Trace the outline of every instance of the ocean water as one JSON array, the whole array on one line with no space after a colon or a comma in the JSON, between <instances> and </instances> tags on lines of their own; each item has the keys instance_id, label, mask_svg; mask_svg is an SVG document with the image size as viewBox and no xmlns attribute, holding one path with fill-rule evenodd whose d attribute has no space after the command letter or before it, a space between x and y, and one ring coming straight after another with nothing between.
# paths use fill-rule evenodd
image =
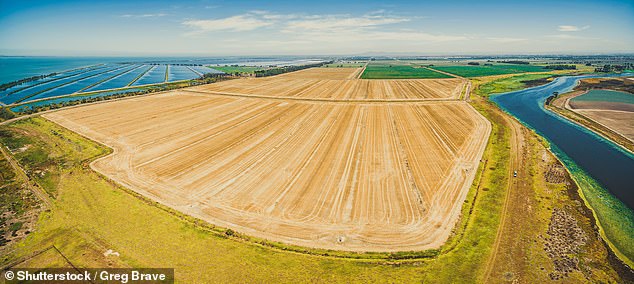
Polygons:
<instances>
[{"instance_id":1,"label":"ocean water","mask_svg":"<svg viewBox=\"0 0 634 284\"><path fill-rule=\"evenodd\" d=\"M310 63L323 59L292 56L275 56L259 57L239 56L217 57L63 57L41 56L0 56L0 84L38 75L43 75L96 64L111 63L149 63L172 64L227 65L237 64L242 65L293 65Z\"/></svg>"},{"instance_id":2,"label":"ocean water","mask_svg":"<svg viewBox=\"0 0 634 284\"><path fill-rule=\"evenodd\" d=\"M34 76L49 74L55 72L60 72L76 68L97 64L118 62L125 58L91 57L0 57L0 84Z\"/></svg>"}]
</instances>

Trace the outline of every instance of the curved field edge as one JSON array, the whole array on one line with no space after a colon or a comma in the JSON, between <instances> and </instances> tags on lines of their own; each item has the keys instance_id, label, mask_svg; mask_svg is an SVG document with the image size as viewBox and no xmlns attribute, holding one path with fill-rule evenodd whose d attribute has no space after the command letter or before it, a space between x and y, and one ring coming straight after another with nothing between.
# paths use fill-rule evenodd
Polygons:
<instances>
[{"instance_id":1,"label":"curved field edge","mask_svg":"<svg viewBox=\"0 0 634 284\"><path fill-rule=\"evenodd\" d=\"M577 166L573 161L562 152L548 143L548 148L565 167L577 185L578 193L586 205L592 212L598 227L599 233L620 260L627 264L630 268L634 267L634 226L634 212L612 195L584 171ZM544 78L553 76L553 74L526 74L524 75L498 78L480 85L479 95L490 95L496 93L501 93L514 91L522 89L521 81L526 76L538 76ZM553 112L571 123L575 123L557 112ZM623 152L628 149L622 148ZM587 131L593 131L588 128ZM623 147L615 145L615 147Z\"/></svg>"}]
</instances>

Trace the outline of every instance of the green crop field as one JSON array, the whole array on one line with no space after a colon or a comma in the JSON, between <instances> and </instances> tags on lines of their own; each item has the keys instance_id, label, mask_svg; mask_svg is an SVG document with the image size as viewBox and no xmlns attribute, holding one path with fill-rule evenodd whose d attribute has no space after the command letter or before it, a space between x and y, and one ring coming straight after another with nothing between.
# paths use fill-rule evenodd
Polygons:
<instances>
[{"instance_id":1,"label":"green crop field","mask_svg":"<svg viewBox=\"0 0 634 284\"><path fill-rule=\"evenodd\" d=\"M529 65L517 65L506 64L502 65L495 65L487 66L481 65L477 66L467 65L443 66L435 66L430 68L458 75L464 77L475 77L495 75L511 74L518 73L534 72L538 72L551 71L541 66Z\"/></svg>"},{"instance_id":2,"label":"green crop field","mask_svg":"<svg viewBox=\"0 0 634 284\"><path fill-rule=\"evenodd\" d=\"M210 66L210 68L230 74L241 73L245 73L249 74L254 73L254 72L259 70L263 70L265 68L260 67L250 66Z\"/></svg>"},{"instance_id":3,"label":"green crop field","mask_svg":"<svg viewBox=\"0 0 634 284\"><path fill-rule=\"evenodd\" d=\"M571 100L574 101L601 101L606 102L625 103L634 104L634 94L624 92L608 90L591 90L585 94L576 97Z\"/></svg>"},{"instance_id":4,"label":"green crop field","mask_svg":"<svg viewBox=\"0 0 634 284\"><path fill-rule=\"evenodd\" d=\"M475 93L479 95L486 95L502 93L514 91L522 89L527 87L525 81L541 79L551 77L555 74L551 73L547 73L543 74L525 74L504 78L499 79L487 82L482 84L476 89L475 88Z\"/></svg>"},{"instance_id":5,"label":"green crop field","mask_svg":"<svg viewBox=\"0 0 634 284\"><path fill-rule=\"evenodd\" d=\"M420 67L415 67L407 65L394 65L383 62L381 63L372 63L367 66L361 77L363 79L415 79L438 78L452 78L451 76Z\"/></svg>"}]
</instances>

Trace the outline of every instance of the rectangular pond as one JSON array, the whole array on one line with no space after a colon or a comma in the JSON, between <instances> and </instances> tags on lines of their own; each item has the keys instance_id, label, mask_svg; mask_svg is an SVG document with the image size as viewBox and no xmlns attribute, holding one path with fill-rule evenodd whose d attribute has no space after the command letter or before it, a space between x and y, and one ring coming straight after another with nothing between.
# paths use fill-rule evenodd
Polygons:
<instances>
[{"instance_id":1,"label":"rectangular pond","mask_svg":"<svg viewBox=\"0 0 634 284\"><path fill-rule=\"evenodd\" d=\"M54 80L37 85L0 97L0 101L6 104L10 104L15 103L21 101L25 99L30 99L31 96L51 90L67 84L70 84L74 82L100 74L111 71L122 66L118 65L109 65L104 67L100 68L93 69L89 71L77 74L64 78Z\"/></svg>"},{"instance_id":2,"label":"rectangular pond","mask_svg":"<svg viewBox=\"0 0 634 284\"><path fill-rule=\"evenodd\" d=\"M201 76L197 73L196 73L187 67L188 66L171 65L170 64L168 74L169 72L169 77L168 81L170 82L184 80L194 79L199 77Z\"/></svg>"},{"instance_id":3,"label":"rectangular pond","mask_svg":"<svg viewBox=\"0 0 634 284\"><path fill-rule=\"evenodd\" d=\"M146 73L138 80L134 83L133 82L132 86L136 86L149 84L153 84L165 82L165 75L167 67L166 65L155 65L151 70Z\"/></svg>"},{"instance_id":4,"label":"rectangular pond","mask_svg":"<svg viewBox=\"0 0 634 284\"><path fill-rule=\"evenodd\" d=\"M129 65L118 65L118 67L86 77L52 89L36 94L28 99L30 100L39 99L48 97L52 97L71 94L79 91L94 84L99 82L125 70L131 66Z\"/></svg>"}]
</instances>

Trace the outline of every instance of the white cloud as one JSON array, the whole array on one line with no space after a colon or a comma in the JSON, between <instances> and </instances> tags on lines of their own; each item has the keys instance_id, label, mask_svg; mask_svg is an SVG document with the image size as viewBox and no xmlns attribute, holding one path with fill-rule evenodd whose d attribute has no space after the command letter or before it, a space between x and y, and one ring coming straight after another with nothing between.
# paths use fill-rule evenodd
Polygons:
<instances>
[{"instance_id":1,"label":"white cloud","mask_svg":"<svg viewBox=\"0 0 634 284\"><path fill-rule=\"evenodd\" d=\"M379 42L406 42L418 44L465 40L469 37L458 35L431 34L417 29L406 29L393 25L411 21L410 18L391 15L382 10L371 12L358 16L354 16L347 14L278 14L261 10L253 10L246 13L226 18L201 20L189 20L181 23L194 30L184 35L198 35L205 32L226 31L251 31L262 27L275 26L275 29L270 29L257 35L259 44L269 39L269 45L277 42L277 46L289 46L289 44L316 46L324 44L352 45L361 44L371 44ZM231 38L241 38L241 33L234 33ZM256 38L250 37L248 42L255 42ZM265 34L266 40L262 39Z\"/></svg>"},{"instance_id":2,"label":"white cloud","mask_svg":"<svg viewBox=\"0 0 634 284\"><path fill-rule=\"evenodd\" d=\"M198 32L221 31L249 31L272 25L273 21L268 21L254 16L250 14L245 14L243 15L238 15L226 18L206 20L188 20L183 22L182 24L191 28L194 28Z\"/></svg>"},{"instance_id":3,"label":"white cloud","mask_svg":"<svg viewBox=\"0 0 634 284\"><path fill-rule=\"evenodd\" d=\"M361 16L341 15L313 15L303 16L287 22L285 28L281 29L283 33L292 35L296 38L311 42L329 43L360 42L395 41L402 41L422 43L464 40L468 38L464 36L440 35L427 33L417 30L397 28L390 25L412 21L410 18L388 15L382 10L378 10Z\"/></svg>"},{"instance_id":4,"label":"white cloud","mask_svg":"<svg viewBox=\"0 0 634 284\"><path fill-rule=\"evenodd\" d=\"M579 36L568 34L557 34L553 35L548 35L545 37L550 38L566 40L596 40L600 38L591 37L587 37Z\"/></svg>"},{"instance_id":5,"label":"white cloud","mask_svg":"<svg viewBox=\"0 0 634 284\"><path fill-rule=\"evenodd\" d=\"M406 18L380 15L375 13L371 13L360 17L353 17L349 15L312 15L301 19L288 22L287 30L302 30L325 31L334 31L354 29L360 29L398 23L406 22L410 20Z\"/></svg>"},{"instance_id":6,"label":"white cloud","mask_svg":"<svg viewBox=\"0 0 634 284\"><path fill-rule=\"evenodd\" d=\"M585 30L591 27L588 25L581 27L576 26L572 25L561 25L559 26L558 27L558 31L563 32L575 32Z\"/></svg>"},{"instance_id":7,"label":"white cloud","mask_svg":"<svg viewBox=\"0 0 634 284\"><path fill-rule=\"evenodd\" d=\"M167 14L163 13L156 13L154 14L127 14L121 15L121 17L128 18L145 18L156 17L160 17L167 16Z\"/></svg>"}]
</instances>

